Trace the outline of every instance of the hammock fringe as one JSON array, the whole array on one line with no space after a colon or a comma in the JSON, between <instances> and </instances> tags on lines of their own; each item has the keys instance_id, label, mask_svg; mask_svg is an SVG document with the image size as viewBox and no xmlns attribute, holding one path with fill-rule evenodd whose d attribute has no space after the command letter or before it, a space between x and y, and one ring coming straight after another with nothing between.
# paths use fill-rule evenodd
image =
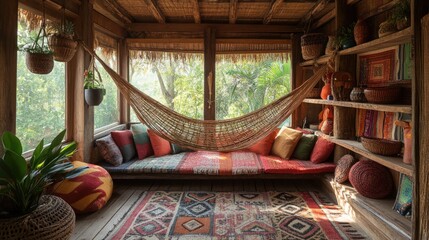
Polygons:
<instances>
[{"instance_id":1,"label":"hammock fringe","mask_svg":"<svg viewBox=\"0 0 429 240\"><path fill-rule=\"evenodd\" d=\"M326 66L322 67L314 73L314 75L297 88L290 93L258 110L240 117L226 120L203 120L193 119L180 114L162 104L145 94L125 80L98 57L94 52L90 50L81 42L81 44L87 52L97 59L113 80L130 105L134 110L139 120L144 123L157 134L171 142L189 148L196 150L223 151L230 151L244 149L250 146L264 138L277 128L283 121L287 119L302 102L306 96L322 77L326 70Z\"/></svg>"}]
</instances>

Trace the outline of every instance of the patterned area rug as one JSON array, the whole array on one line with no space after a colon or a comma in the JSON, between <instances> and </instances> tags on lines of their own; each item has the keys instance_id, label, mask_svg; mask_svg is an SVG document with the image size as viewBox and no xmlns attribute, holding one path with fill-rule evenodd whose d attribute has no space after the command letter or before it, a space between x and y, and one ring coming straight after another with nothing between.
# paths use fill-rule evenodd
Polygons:
<instances>
[{"instance_id":1,"label":"patterned area rug","mask_svg":"<svg viewBox=\"0 0 429 240\"><path fill-rule=\"evenodd\" d=\"M144 193L140 199L131 207L129 212L105 238L112 239L178 239L182 240L189 239L240 239L244 240L293 239L365 239L365 236L360 233L349 224L350 220L337 206L327 201L323 196L313 192L262 192L258 193L206 192L168 192L158 191Z\"/></svg>"}]
</instances>

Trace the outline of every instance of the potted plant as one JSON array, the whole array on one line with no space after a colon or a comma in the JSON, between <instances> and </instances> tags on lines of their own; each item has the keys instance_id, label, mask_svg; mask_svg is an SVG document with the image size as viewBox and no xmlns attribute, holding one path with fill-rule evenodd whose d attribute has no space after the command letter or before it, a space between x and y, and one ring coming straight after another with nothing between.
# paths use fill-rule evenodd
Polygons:
<instances>
[{"instance_id":1,"label":"potted plant","mask_svg":"<svg viewBox=\"0 0 429 240\"><path fill-rule=\"evenodd\" d=\"M37 74L48 74L52 71L54 64L53 55L53 51L51 50L46 42L46 34L44 25L42 24L38 34L35 39L32 40L32 42L25 45L20 49L26 53L26 65L30 72Z\"/></svg>"},{"instance_id":2,"label":"potted plant","mask_svg":"<svg viewBox=\"0 0 429 240\"><path fill-rule=\"evenodd\" d=\"M53 33L49 37L48 41L50 48L54 53L54 60L62 62L67 62L71 60L75 54L77 45L77 41L73 39L74 35L74 26L73 22L65 20L58 24L54 24L52 28Z\"/></svg>"},{"instance_id":3,"label":"potted plant","mask_svg":"<svg viewBox=\"0 0 429 240\"><path fill-rule=\"evenodd\" d=\"M356 45L354 37L354 23L353 23L348 26L344 26L339 29L337 33L336 40L337 44L340 49L346 49L352 47Z\"/></svg>"},{"instance_id":4,"label":"potted plant","mask_svg":"<svg viewBox=\"0 0 429 240\"><path fill-rule=\"evenodd\" d=\"M97 72L98 76L98 80L94 75L94 71L88 70L85 71L84 76L84 88L85 100L89 106L98 106L102 101L106 91L103 85L101 77L96 68L92 68Z\"/></svg>"},{"instance_id":5,"label":"potted plant","mask_svg":"<svg viewBox=\"0 0 429 240\"><path fill-rule=\"evenodd\" d=\"M390 16L390 21L396 26L398 30L402 30L409 26L410 26L410 15L411 13L410 8L410 4L408 0L399 0L395 5Z\"/></svg>"},{"instance_id":6,"label":"potted plant","mask_svg":"<svg viewBox=\"0 0 429 240\"><path fill-rule=\"evenodd\" d=\"M1 138L4 150L4 154L0 159L0 238L5 239L62 239L70 237L74 227L75 215L71 207L63 200L55 196L48 195L44 195L45 188L57 178L65 177L70 178L82 172L83 168L73 169L73 164L67 160L75 151L77 145L73 142L64 146L60 145L65 134L65 129L53 139L49 145L44 146L44 140L40 141L28 162L22 155L22 146L20 140L15 136L9 132L4 133Z\"/></svg>"}]
</instances>

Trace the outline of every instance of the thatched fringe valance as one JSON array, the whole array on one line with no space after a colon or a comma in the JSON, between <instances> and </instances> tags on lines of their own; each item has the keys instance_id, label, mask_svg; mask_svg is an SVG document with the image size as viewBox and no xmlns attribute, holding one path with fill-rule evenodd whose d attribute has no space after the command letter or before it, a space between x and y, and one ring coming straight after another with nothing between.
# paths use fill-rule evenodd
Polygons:
<instances>
[{"instance_id":1,"label":"thatched fringe valance","mask_svg":"<svg viewBox=\"0 0 429 240\"><path fill-rule=\"evenodd\" d=\"M31 11L25 9L19 8L18 11L18 21L24 22L28 27L29 30L32 31L40 28L42 21L43 18L42 15L40 15Z\"/></svg>"},{"instance_id":2,"label":"thatched fringe valance","mask_svg":"<svg viewBox=\"0 0 429 240\"><path fill-rule=\"evenodd\" d=\"M99 31L95 31L94 34L94 49L100 48L101 51L104 57L111 57L115 54L117 54L118 45L118 41L114 38L107 35Z\"/></svg>"},{"instance_id":3,"label":"thatched fringe valance","mask_svg":"<svg viewBox=\"0 0 429 240\"><path fill-rule=\"evenodd\" d=\"M182 43L178 42L166 42L164 41L159 43L153 42L148 42L128 41L128 46L130 50L130 58L134 59L138 58L149 61L155 61L168 59L181 60L185 61L197 58L203 58L204 46L203 42L194 41L190 41ZM291 45L278 43L277 44L253 43L249 44L244 42L242 43L216 43L217 61L224 60L234 61L244 60L253 61L274 60L287 61L290 59Z\"/></svg>"}]
</instances>

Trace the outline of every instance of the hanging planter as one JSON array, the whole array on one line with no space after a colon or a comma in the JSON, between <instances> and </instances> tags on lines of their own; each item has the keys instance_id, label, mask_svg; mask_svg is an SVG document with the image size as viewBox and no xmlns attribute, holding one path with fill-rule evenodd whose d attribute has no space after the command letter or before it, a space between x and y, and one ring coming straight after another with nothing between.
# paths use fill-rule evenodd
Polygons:
<instances>
[{"instance_id":1,"label":"hanging planter","mask_svg":"<svg viewBox=\"0 0 429 240\"><path fill-rule=\"evenodd\" d=\"M97 106L101 103L106 92L102 82L101 76L97 69L94 65L94 58L92 58L89 69L94 69L92 70L86 70L84 74L85 79L84 82L84 94L86 103L90 106ZM94 71L97 72L98 78L98 79L94 76Z\"/></svg>"},{"instance_id":2,"label":"hanging planter","mask_svg":"<svg viewBox=\"0 0 429 240\"><path fill-rule=\"evenodd\" d=\"M26 65L30 72L37 74L49 74L52 70L54 66L53 53L49 47L47 43L47 39L45 19L45 13L43 13L43 18L41 26L37 36L32 43L24 45L21 49L26 52Z\"/></svg>"},{"instance_id":3,"label":"hanging planter","mask_svg":"<svg viewBox=\"0 0 429 240\"><path fill-rule=\"evenodd\" d=\"M63 12L63 17L61 23L57 24L53 26L54 33L50 36L48 42L50 47L54 53L54 60L61 62L67 62L71 60L76 52L77 42L73 39L74 35L74 24L70 21L66 21L65 16L66 7L65 5L66 1L64 1Z\"/></svg>"}]
</instances>

